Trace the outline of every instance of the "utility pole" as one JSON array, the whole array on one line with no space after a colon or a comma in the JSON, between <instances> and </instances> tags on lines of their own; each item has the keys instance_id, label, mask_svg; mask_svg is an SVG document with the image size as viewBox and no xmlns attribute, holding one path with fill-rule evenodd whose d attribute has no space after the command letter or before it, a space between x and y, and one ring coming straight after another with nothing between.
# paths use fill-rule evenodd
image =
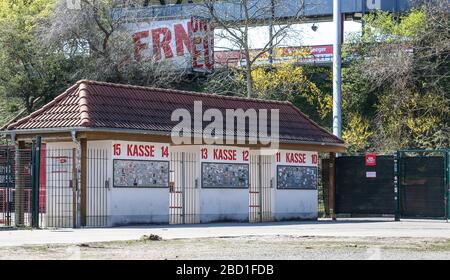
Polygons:
<instances>
[{"instance_id":1,"label":"utility pole","mask_svg":"<svg viewBox=\"0 0 450 280\"><path fill-rule=\"evenodd\" d=\"M333 48L333 134L338 137L342 139L342 127L341 104L341 55L342 33L342 22L341 5L340 0L333 0L333 18L335 33Z\"/></svg>"}]
</instances>

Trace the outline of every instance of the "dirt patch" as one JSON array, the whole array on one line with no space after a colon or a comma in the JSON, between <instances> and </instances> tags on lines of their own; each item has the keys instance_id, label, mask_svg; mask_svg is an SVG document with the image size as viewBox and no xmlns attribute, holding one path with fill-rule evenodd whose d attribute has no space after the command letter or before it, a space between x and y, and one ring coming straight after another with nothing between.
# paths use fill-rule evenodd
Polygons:
<instances>
[{"instance_id":1,"label":"dirt patch","mask_svg":"<svg viewBox=\"0 0 450 280\"><path fill-rule=\"evenodd\" d=\"M147 236L139 240L92 243L85 243L73 245L50 245L7 247L0 248L0 259L7 259L266 259L270 260L277 259L450 259L450 239L382 238L336 238L297 236L254 236L230 238L209 238L164 240L154 237Z\"/></svg>"}]
</instances>

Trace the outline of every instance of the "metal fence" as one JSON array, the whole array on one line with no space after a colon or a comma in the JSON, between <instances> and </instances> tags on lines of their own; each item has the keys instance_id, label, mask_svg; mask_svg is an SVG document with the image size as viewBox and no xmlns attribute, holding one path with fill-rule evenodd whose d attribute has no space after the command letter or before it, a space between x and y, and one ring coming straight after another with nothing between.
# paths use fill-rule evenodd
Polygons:
<instances>
[{"instance_id":1,"label":"metal fence","mask_svg":"<svg viewBox=\"0 0 450 280\"><path fill-rule=\"evenodd\" d=\"M393 156L377 156L376 165L371 167L365 165L365 156L345 156L336 158L336 171L335 176L336 188L335 192L336 206L336 211L341 214L362 215L381 215L385 214L390 215L394 215L394 194L393 179L394 165Z\"/></svg>"},{"instance_id":2,"label":"metal fence","mask_svg":"<svg viewBox=\"0 0 450 280\"><path fill-rule=\"evenodd\" d=\"M107 150L99 149L88 149L86 155L86 162L87 164L85 178L86 184L84 190L81 185L80 158L76 149L45 149L45 177L41 177L41 181L47 182L44 189L41 182L40 196L45 189L46 211L41 214L41 227L75 227L79 226L92 227L100 227L107 226L108 222L108 192L110 185L107 172L108 162L108 155ZM81 199L84 192L85 200Z\"/></svg>"},{"instance_id":3,"label":"metal fence","mask_svg":"<svg viewBox=\"0 0 450 280\"><path fill-rule=\"evenodd\" d=\"M76 224L76 199L77 195L75 165L74 161L76 157L72 149L50 149L45 151L45 157L41 158L45 162L44 175L41 179L41 182L45 182L44 186L41 183L40 193L45 192L45 210L41 215L41 227L74 227Z\"/></svg>"},{"instance_id":4,"label":"metal fence","mask_svg":"<svg viewBox=\"0 0 450 280\"><path fill-rule=\"evenodd\" d=\"M249 222L262 222L271 221L274 219L273 214L272 191L273 193L272 184L272 172L273 156L261 155L252 155L250 158L250 178L249 201Z\"/></svg>"},{"instance_id":5,"label":"metal fence","mask_svg":"<svg viewBox=\"0 0 450 280\"><path fill-rule=\"evenodd\" d=\"M108 194L111 187L108 177L108 151L104 149L88 149L87 154L87 213L86 226L91 227L103 227L108 225Z\"/></svg>"},{"instance_id":6,"label":"metal fence","mask_svg":"<svg viewBox=\"0 0 450 280\"><path fill-rule=\"evenodd\" d=\"M402 217L417 218L448 218L450 213L448 200L450 192L449 180L450 172L449 160L450 154L450 150L403 150L396 153L396 186L398 190L396 200L396 215L398 220Z\"/></svg>"},{"instance_id":7,"label":"metal fence","mask_svg":"<svg viewBox=\"0 0 450 280\"><path fill-rule=\"evenodd\" d=\"M392 156L377 156L376 166L365 166L365 156L344 156L336 158L335 165L335 206L337 214L354 216L395 215L396 220L403 218L450 218L450 207L449 203L450 189L450 150L402 150L397 152ZM326 207L330 196L328 178L328 160L324 159L322 163L322 182L325 205ZM327 214L329 209L325 208Z\"/></svg>"},{"instance_id":8,"label":"metal fence","mask_svg":"<svg viewBox=\"0 0 450 280\"><path fill-rule=\"evenodd\" d=\"M200 222L199 207L199 193L197 175L197 166L198 160L197 154L185 152L172 152L171 154L170 169L169 204L169 224L191 224Z\"/></svg>"},{"instance_id":9,"label":"metal fence","mask_svg":"<svg viewBox=\"0 0 450 280\"><path fill-rule=\"evenodd\" d=\"M33 148L18 149L14 147L0 147L0 226L15 227L23 227L38 226L42 228L62 228L82 226L91 227L98 227L107 226L108 195L109 183L107 174L108 154L106 150L94 149L88 149L86 157L87 167L85 192L87 201L81 206L80 169L79 158L76 149L46 149L44 144L41 149ZM85 209L85 224L81 224L81 208Z\"/></svg>"},{"instance_id":10,"label":"metal fence","mask_svg":"<svg viewBox=\"0 0 450 280\"><path fill-rule=\"evenodd\" d=\"M31 149L19 149L17 150L13 147L0 147L0 226L31 226Z\"/></svg>"}]
</instances>

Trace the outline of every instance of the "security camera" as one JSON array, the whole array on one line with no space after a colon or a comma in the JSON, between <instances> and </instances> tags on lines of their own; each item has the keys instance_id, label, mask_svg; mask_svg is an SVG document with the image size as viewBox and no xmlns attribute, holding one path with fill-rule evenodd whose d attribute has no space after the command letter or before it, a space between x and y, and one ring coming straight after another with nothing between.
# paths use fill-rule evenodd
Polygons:
<instances>
[{"instance_id":1,"label":"security camera","mask_svg":"<svg viewBox=\"0 0 450 280\"><path fill-rule=\"evenodd\" d=\"M314 24L311 26L311 28L315 33L318 29L318 26Z\"/></svg>"}]
</instances>

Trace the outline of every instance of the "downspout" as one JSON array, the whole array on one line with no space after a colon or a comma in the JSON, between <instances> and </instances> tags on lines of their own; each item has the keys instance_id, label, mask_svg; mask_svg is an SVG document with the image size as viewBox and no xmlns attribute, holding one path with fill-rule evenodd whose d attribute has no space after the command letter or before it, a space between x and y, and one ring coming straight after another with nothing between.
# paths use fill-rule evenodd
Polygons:
<instances>
[{"instance_id":1,"label":"downspout","mask_svg":"<svg viewBox=\"0 0 450 280\"><path fill-rule=\"evenodd\" d=\"M75 207L76 205L76 212L75 210L76 216L74 228L79 228L81 223L81 201L79 187L81 184L80 169L81 171L81 144L76 137L76 131L72 129L71 134L72 140L75 145L76 146L75 151L72 156L76 158L73 162L77 163L75 168L73 168L75 172L72 176L76 178L72 181L74 182L72 187L75 188L74 195L75 193L76 202L74 206Z\"/></svg>"}]
</instances>

